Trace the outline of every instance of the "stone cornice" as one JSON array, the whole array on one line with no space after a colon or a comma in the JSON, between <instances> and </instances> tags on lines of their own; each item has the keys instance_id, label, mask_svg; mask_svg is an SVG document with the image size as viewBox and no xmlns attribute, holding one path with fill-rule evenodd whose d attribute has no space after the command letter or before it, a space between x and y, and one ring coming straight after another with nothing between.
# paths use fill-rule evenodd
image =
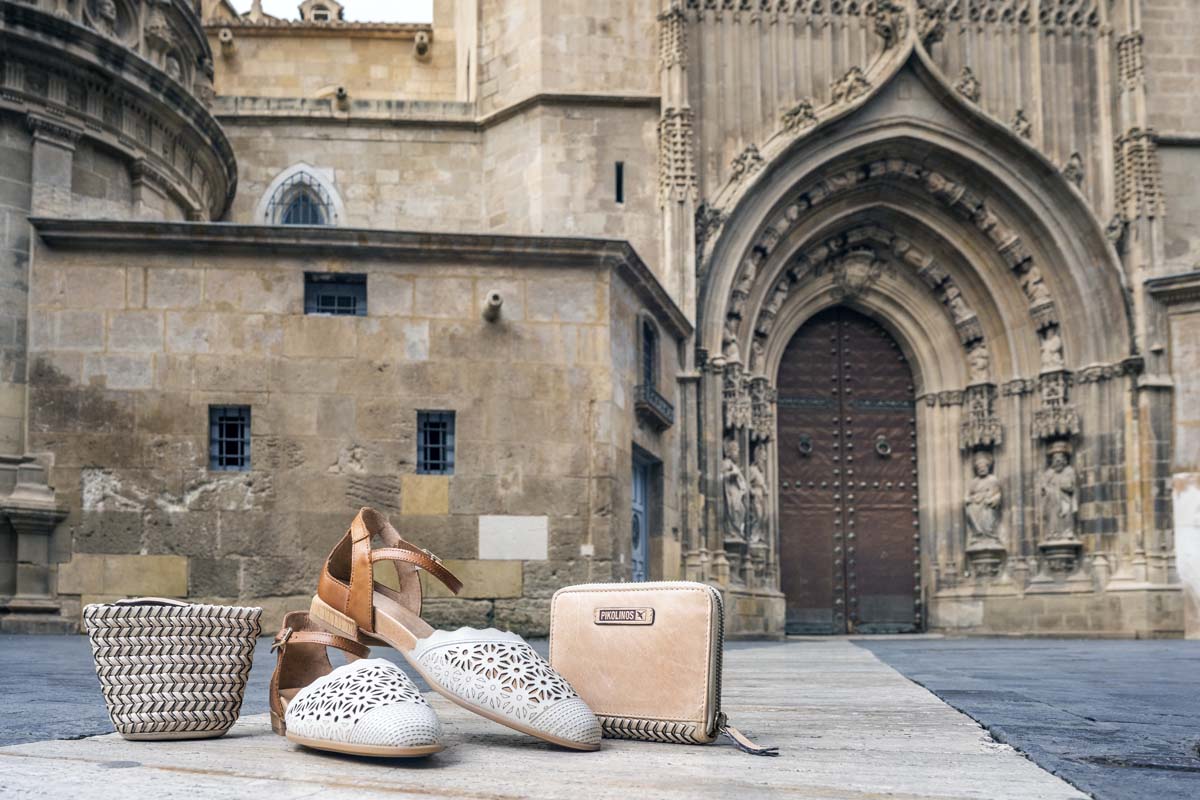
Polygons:
<instances>
[{"instance_id":1,"label":"stone cornice","mask_svg":"<svg viewBox=\"0 0 1200 800\"><path fill-rule=\"evenodd\" d=\"M249 253L264 257L272 254L356 258L384 257L396 263L478 263L518 268L525 266L609 267L633 288L677 340L690 336L693 327L631 245L620 240L567 237L415 232L331 227L272 226L219 223L191 223L33 218L29 219L44 242L53 248L95 251L150 251L164 256L172 252Z\"/></svg>"},{"instance_id":2,"label":"stone cornice","mask_svg":"<svg viewBox=\"0 0 1200 800\"><path fill-rule=\"evenodd\" d=\"M313 37L415 39L419 33L425 33L433 40L433 25L426 23L400 23L362 22L335 20L324 22L267 18L257 21L244 18L235 21L229 20L211 19L204 21L204 31L213 35L223 29L229 29L237 36L264 37Z\"/></svg>"},{"instance_id":3,"label":"stone cornice","mask_svg":"<svg viewBox=\"0 0 1200 800\"><path fill-rule=\"evenodd\" d=\"M661 97L657 94L555 93L533 94L492 112L477 117L474 112L475 104L452 101L352 100L349 111L340 110L331 98L279 98L236 96L222 96L215 99L214 112L221 121L227 123L302 121L307 124L330 123L395 126L399 125L476 130L484 130L532 108L557 106L570 107L609 106L658 109Z\"/></svg>"},{"instance_id":4,"label":"stone cornice","mask_svg":"<svg viewBox=\"0 0 1200 800\"><path fill-rule=\"evenodd\" d=\"M1145 282L1145 286L1149 293L1168 305L1191 302L1200 301L1200 269L1188 272L1150 279Z\"/></svg>"}]
</instances>

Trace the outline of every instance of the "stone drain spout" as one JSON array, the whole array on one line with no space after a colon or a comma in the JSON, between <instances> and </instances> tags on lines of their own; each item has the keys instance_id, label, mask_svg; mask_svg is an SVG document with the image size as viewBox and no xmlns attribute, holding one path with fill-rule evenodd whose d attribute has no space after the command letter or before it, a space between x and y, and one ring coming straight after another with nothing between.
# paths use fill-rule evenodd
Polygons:
<instances>
[{"instance_id":1,"label":"stone drain spout","mask_svg":"<svg viewBox=\"0 0 1200 800\"><path fill-rule=\"evenodd\" d=\"M499 292L495 291L491 291L487 295L482 313L483 318L488 322L495 322L499 320L503 299Z\"/></svg>"}]
</instances>

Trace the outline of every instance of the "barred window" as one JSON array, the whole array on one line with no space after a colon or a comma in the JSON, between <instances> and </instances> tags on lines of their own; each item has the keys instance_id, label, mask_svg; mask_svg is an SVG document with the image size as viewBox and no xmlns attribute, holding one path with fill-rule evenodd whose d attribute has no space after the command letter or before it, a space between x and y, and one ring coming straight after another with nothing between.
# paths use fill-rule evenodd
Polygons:
<instances>
[{"instance_id":1,"label":"barred window","mask_svg":"<svg viewBox=\"0 0 1200 800\"><path fill-rule=\"evenodd\" d=\"M313 176L306 172L299 172L285 179L277 188L268 205L268 217L274 224L318 226L331 224L333 218L331 198L326 190Z\"/></svg>"},{"instance_id":2,"label":"barred window","mask_svg":"<svg viewBox=\"0 0 1200 800\"><path fill-rule=\"evenodd\" d=\"M367 278L365 274L340 273L317 273L305 272L305 314L352 315L365 316L367 312Z\"/></svg>"},{"instance_id":3,"label":"barred window","mask_svg":"<svg viewBox=\"0 0 1200 800\"><path fill-rule=\"evenodd\" d=\"M250 469L250 432L251 411L250 406L209 406L210 436L210 469L217 471L246 471Z\"/></svg>"},{"instance_id":4,"label":"barred window","mask_svg":"<svg viewBox=\"0 0 1200 800\"><path fill-rule=\"evenodd\" d=\"M657 375L658 345L657 331L652 323L647 320L643 321L642 332L642 384L655 389L657 383Z\"/></svg>"},{"instance_id":5,"label":"barred window","mask_svg":"<svg viewBox=\"0 0 1200 800\"><path fill-rule=\"evenodd\" d=\"M451 411L423 411L418 413L418 439L417 472L421 474L453 474L454 468L455 434L455 413Z\"/></svg>"}]
</instances>

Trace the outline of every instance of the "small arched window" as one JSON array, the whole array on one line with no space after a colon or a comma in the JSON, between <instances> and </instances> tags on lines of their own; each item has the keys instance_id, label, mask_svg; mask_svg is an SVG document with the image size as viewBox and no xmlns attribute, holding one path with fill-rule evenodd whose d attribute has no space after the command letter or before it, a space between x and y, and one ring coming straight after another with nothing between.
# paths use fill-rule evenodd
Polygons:
<instances>
[{"instance_id":1,"label":"small arched window","mask_svg":"<svg viewBox=\"0 0 1200 800\"><path fill-rule=\"evenodd\" d=\"M278 186L268 205L268 217L273 224L317 226L333 224L332 203L327 191L314 177L305 172L299 172L289 177Z\"/></svg>"},{"instance_id":2,"label":"small arched window","mask_svg":"<svg viewBox=\"0 0 1200 800\"><path fill-rule=\"evenodd\" d=\"M657 386L658 359L658 335L654 325L648 320L642 320L642 350L641 354L642 364L642 385L653 388Z\"/></svg>"}]
</instances>

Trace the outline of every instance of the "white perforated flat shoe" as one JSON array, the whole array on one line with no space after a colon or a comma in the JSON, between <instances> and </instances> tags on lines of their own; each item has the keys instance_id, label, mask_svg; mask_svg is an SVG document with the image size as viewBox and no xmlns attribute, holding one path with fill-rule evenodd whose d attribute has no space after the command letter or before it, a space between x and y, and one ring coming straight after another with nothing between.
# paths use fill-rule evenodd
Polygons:
<instances>
[{"instance_id":1,"label":"white perforated flat shoe","mask_svg":"<svg viewBox=\"0 0 1200 800\"><path fill-rule=\"evenodd\" d=\"M359 755L383 757L411 757L428 755L442 750L440 720L408 676L394 664L384 659L363 659L341 666L300 690L288 704L285 717L287 739L307 747Z\"/></svg>"},{"instance_id":2,"label":"white perforated flat shoe","mask_svg":"<svg viewBox=\"0 0 1200 800\"><path fill-rule=\"evenodd\" d=\"M463 585L433 554L404 540L381 513L364 507L326 560L310 612L313 619L347 637L382 641L398 650L434 690L461 706L494 721L556 745L577 750L599 750L602 730L594 714L568 683L518 635L494 630L437 631L420 618L421 592L418 568L426 570L457 594ZM399 590L374 582L373 567L376 561L388 561L396 568ZM371 540L378 536L384 546L372 550Z\"/></svg>"},{"instance_id":3,"label":"white perforated flat shoe","mask_svg":"<svg viewBox=\"0 0 1200 800\"><path fill-rule=\"evenodd\" d=\"M369 650L357 637L344 637L329 632L312 622L307 612L287 613L271 648L278 655L268 690L272 731L306 747L360 755L391 757L424 756L442 750L440 722L411 679L391 662L377 659L368 660ZM335 669L331 664L327 648L341 650L350 662Z\"/></svg>"}]
</instances>

